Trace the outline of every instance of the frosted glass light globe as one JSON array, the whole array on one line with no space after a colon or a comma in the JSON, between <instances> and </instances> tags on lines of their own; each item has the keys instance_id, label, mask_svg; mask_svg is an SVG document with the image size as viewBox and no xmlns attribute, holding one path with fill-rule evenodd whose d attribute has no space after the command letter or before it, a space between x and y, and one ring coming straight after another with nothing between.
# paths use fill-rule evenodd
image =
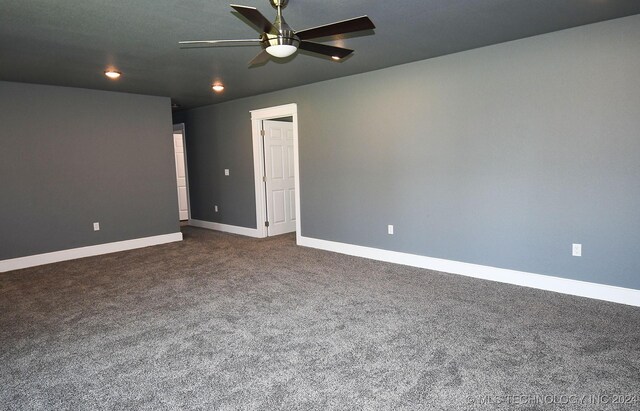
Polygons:
<instances>
[{"instance_id":1,"label":"frosted glass light globe","mask_svg":"<svg viewBox=\"0 0 640 411\"><path fill-rule=\"evenodd\" d=\"M267 53L275 57L280 58L284 58L290 56L296 52L297 48L291 45L273 45L266 48Z\"/></svg>"}]
</instances>

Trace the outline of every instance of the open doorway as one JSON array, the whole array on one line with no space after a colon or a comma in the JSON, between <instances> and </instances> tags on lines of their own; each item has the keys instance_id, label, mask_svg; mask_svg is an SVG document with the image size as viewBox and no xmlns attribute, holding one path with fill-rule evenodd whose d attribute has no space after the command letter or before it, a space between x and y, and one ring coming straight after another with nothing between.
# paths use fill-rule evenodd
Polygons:
<instances>
[{"instance_id":1,"label":"open doorway","mask_svg":"<svg viewBox=\"0 0 640 411\"><path fill-rule=\"evenodd\" d=\"M256 218L258 231L265 237L291 232L295 232L300 236L299 181L297 104L292 104L251 111L253 140L254 170L256 193Z\"/></svg>"},{"instance_id":2,"label":"open doorway","mask_svg":"<svg viewBox=\"0 0 640 411\"><path fill-rule=\"evenodd\" d=\"M185 130L184 123L173 125L173 138L175 159L176 173L177 194L178 198L179 218L180 222L187 222L190 218L190 209L189 198L188 177L186 151L185 136Z\"/></svg>"}]
</instances>

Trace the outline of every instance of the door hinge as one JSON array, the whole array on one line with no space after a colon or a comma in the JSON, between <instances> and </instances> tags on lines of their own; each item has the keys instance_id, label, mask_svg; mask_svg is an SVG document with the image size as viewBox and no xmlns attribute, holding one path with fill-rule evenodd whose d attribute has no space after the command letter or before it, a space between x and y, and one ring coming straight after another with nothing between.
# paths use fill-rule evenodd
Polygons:
<instances>
[{"instance_id":1,"label":"door hinge","mask_svg":"<svg viewBox=\"0 0 640 411\"><path fill-rule=\"evenodd\" d=\"M266 182L266 176L263 176L262 179L263 182Z\"/></svg>"},{"instance_id":2,"label":"door hinge","mask_svg":"<svg viewBox=\"0 0 640 411\"><path fill-rule=\"evenodd\" d=\"M265 221L265 227L269 227L269 222L267 221Z\"/></svg>"},{"instance_id":3,"label":"door hinge","mask_svg":"<svg viewBox=\"0 0 640 411\"><path fill-rule=\"evenodd\" d=\"M265 130L263 129L260 130L260 134L263 138L265 135Z\"/></svg>"}]
</instances>

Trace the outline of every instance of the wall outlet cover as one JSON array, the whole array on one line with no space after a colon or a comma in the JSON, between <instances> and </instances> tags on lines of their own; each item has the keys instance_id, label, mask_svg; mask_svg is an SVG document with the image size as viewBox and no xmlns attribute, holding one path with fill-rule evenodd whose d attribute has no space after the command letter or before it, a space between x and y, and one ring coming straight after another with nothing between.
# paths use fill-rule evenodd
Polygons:
<instances>
[{"instance_id":1,"label":"wall outlet cover","mask_svg":"<svg viewBox=\"0 0 640 411\"><path fill-rule=\"evenodd\" d=\"M388 225L388 233L389 235L393 235L394 233L394 226L392 225Z\"/></svg>"},{"instance_id":2,"label":"wall outlet cover","mask_svg":"<svg viewBox=\"0 0 640 411\"><path fill-rule=\"evenodd\" d=\"M93 230L95 231L99 231L100 229L100 223L98 222L94 222L93 225Z\"/></svg>"},{"instance_id":3,"label":"wall outlet cover","mask_svg":"<svg viewBox=\"0 0 640 411\"><path fill-rule=\"evenodd\" d=\"M580 244L572 244L572 255L575 256L582 256L582 245Z\"/></svg>"}]
</instances>

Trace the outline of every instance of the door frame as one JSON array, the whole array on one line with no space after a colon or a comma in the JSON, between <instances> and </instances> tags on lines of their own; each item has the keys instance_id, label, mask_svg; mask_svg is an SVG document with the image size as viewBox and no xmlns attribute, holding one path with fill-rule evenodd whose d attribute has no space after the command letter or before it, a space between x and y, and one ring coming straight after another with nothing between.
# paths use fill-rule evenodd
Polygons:
<instances>
[{"instance_id":1,"label":"door frame","mask_svg":"<svg viewBox=\"0 0 640 411\"><path fill-rule=\"evenodd\" d=\"M191 204L190 195L189 178L187 152L186 142L185 123L179 123L173 124L172 141L173 146L173 133L180 132L182 136L183 148L183 154L185 170L185 176L187 196L187 203L188 215L187 222L191 221ZM174 161L175 159L175 146L174 148ZM176 178L177 181L177 175Z\"/></svg>"},{"instance_id":2,"label":"door frame","mask_svg":"<svg viewBox=\"0 0 640 411\"><path fill-rule=\"evenodd\" d=\"M264 147L261 132L262 120L271 120L283 117L293 117L294 178L295 196L296 236L296 243L298 243L301 235L300 187L299 170L298 126L297 103L289 104L266 108L261 109L251 110L253 156L254 160L254 173L255 189L256 211L256 228L260 238L267 238L266 215L265 186L263 180L264 161L263 154Z\"/></svg>"}]
</instances>

